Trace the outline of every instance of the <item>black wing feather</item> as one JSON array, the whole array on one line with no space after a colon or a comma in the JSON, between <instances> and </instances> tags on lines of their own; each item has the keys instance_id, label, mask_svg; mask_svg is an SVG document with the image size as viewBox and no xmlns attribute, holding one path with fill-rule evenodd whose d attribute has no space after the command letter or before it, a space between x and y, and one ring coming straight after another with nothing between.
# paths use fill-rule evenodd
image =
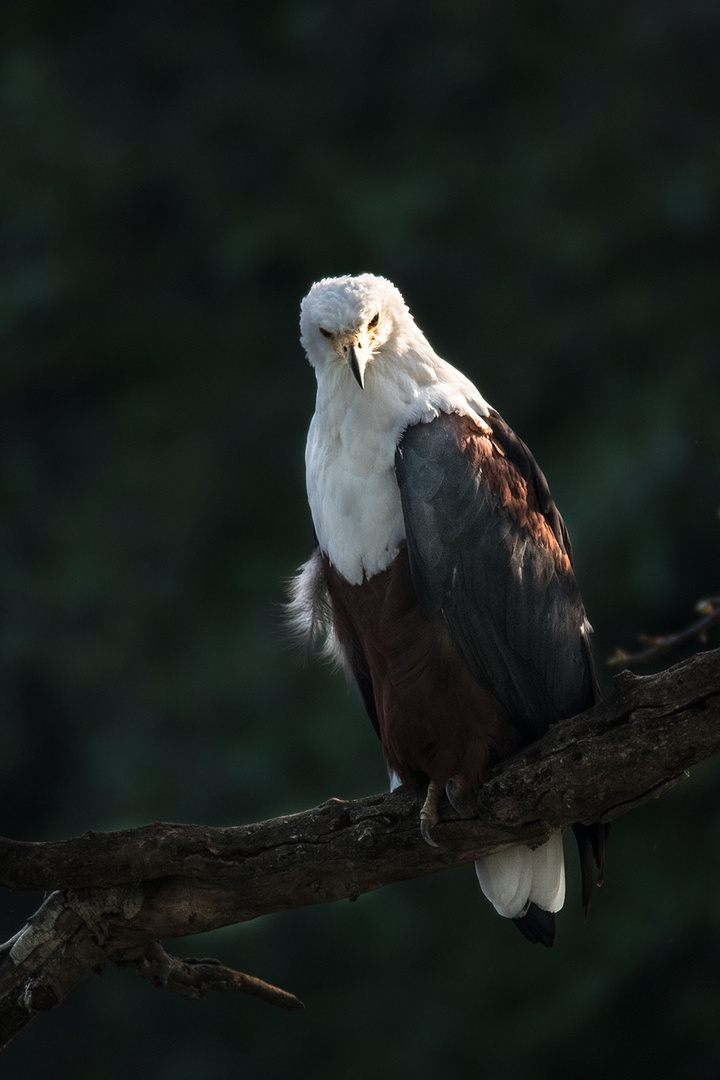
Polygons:
<instances>
[{"instance_id":1,"label":"black wing feather","mask_svg":"<svg viewBox=\"0 0 720 1080\"><path fill-rule=\"evenodd\" d=\"M585 617L581 597L572 572L559 567L553 553L512 517L460 446L458 435L459 416L443 414L431 422L415 425L404 433L396 454L396 473L401 494L411 572L420 603L428 619L441 613L476 679L496 696L529 740L537 737L556 719L583 711L595 701L595 681L584 627ZM510 463L533 489L537 503L562 551L571 558L567 533L541 473L528 450L494 413L489 419L495 440Z\"/></svg>"}]
</instances>

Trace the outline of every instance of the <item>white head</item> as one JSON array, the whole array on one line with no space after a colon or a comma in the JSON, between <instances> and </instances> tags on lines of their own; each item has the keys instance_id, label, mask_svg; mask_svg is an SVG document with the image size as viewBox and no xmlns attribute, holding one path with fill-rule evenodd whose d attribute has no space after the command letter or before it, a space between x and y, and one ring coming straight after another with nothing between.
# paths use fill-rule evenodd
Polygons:
<instances>
[{"instance_id":1,"label":"white head","mask_svg":"<svg viewBox=\"0 0 720 1080\"><path fill-rule=\"evenodd\" d=\"M397 288L387 279L369 274L352 277L326 278L314 284L301 304L301 341L310 362L320 374L322 368L346 361L360 387L364 386L366 367L375 355L382 352L383 346L396 337L400 329L417 331L404 299Z\"/></svg>"}]
</instances>

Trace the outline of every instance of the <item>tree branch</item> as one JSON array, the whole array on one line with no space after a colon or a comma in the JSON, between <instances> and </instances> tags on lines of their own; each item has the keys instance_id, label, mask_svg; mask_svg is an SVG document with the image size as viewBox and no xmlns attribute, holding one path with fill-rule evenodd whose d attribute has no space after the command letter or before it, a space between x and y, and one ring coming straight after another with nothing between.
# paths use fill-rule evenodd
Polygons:
<instances>
[{"instance_id":1,"label":"tree branch","mask_svg":"<svg viewBox=\"0 0 720 1080\"><path fill-rule=\"evenodd\" d=\"M431 849L419 836L417 797L404 790L350 802L333 799L312 810L251 825L226 828L161 823L109 834L94 833L58 843L29 843L0 838L0 884L11 889L55 890L26 927L0 950L0 1044L4 1045L35 1014L60 1002L77 983L108 962L130 963L155 982L196 997L210 989L243 989L293 1008L301 1005L291 995L211 962L180 961L154 946L160 939L188 935L287 909L358 896L392 882L436 872L520 842L540 843L555 829L577 822L608 821L662 792L694 764L720 751L720 649L696 656L661 673L640 679L626 672L617 677L611 697L576 719L558 722L542 739L504 764L480 789L477 818L462 820L445 804L434 836L441 846Z\"/></svg>"}]
</instances>

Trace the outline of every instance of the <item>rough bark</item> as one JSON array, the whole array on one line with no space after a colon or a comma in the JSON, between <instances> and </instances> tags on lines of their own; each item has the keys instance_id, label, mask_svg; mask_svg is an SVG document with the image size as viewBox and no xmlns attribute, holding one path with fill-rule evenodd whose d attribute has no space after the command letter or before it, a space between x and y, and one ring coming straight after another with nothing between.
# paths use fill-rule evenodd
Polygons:
<instances>
[{"instance_id":1,"label":"rough bark","mask_svg":"<svg viewBox=\"0 0 720 1080\"><path fill-rule=\"evenodd\" d=\"M350 802L333 799L312 810L251 825L223 828L161 823L115 833L93 834L57 843L29 843L0 838L0 885L10 889L53 890L43 906L11 941L0 947L0 1046L39 1012L58 1004L76 984L108 962L129 963L158 984L193 997L212 989L241 989L288 1008L302 1007L294 996L211 961L182 961L168 956L156 943L161 939L192 934L282 910L357 896L398 880L434 873L520 841L542 842L552 830L576 822L609 821L666 789L692 765L720 751L720 650L700 654L657 675L638 677L623 672L607 700L575 719L555 724L545 737L503 765L484 785L478 797L478 817L462 820L445 804L434 835L440 846L431 849L419 836L417 799L404 790Z\"/></svg>"}]
</instances>

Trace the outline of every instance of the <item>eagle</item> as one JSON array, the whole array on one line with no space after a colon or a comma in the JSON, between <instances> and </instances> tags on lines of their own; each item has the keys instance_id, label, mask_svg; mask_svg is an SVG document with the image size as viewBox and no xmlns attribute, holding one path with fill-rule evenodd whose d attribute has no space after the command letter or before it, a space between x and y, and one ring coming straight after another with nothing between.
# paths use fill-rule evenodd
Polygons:
<instances>
[{"instance_id":1,"label":"eagle","mask_svg":"<svg viewBox=\"0 0 720 1080\"><path fill-rule=\"evenodd\" d=\"M544 476L526 446L463 374L437 355L415 322L399 290L386 278L364 274L323 279L313 285L301 305L301 343L317 377L317 397L306 445L306 480L317 546L291 584L289 613L297 634L341 666L356 685L382 745L392 790L402 784L427 794L419 818L423 837L432 845L441 797L466 814L482 782L497 763L541 736L555 720L578 715L596 702L598 695L589 642L590 628L574 573L571 543ZM539 847L516 845L475 862L480 886L499 914L513 920L530 942L553 945L556 913L564 902L565 876L562 834L558 831ZM593 885L602 879L605 827L576 825L586 909Z\"/></svg>"}]
</instances>

